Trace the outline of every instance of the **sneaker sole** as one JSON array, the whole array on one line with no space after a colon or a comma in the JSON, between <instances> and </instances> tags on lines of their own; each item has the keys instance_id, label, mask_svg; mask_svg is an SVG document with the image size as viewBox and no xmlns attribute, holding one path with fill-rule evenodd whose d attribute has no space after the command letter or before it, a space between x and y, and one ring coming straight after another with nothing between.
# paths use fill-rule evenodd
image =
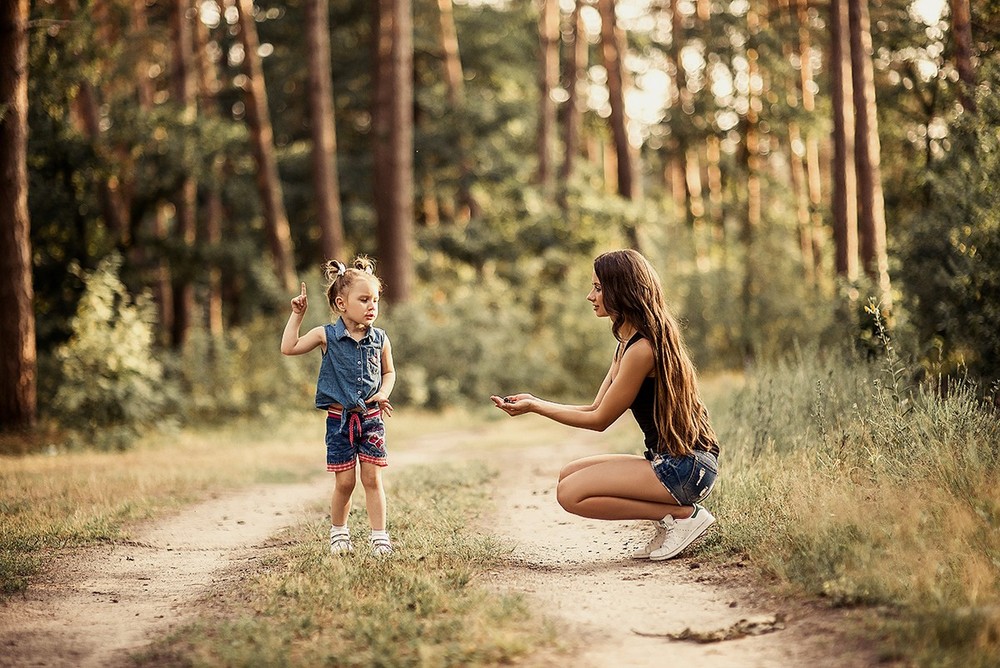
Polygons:
<instances>
[{"instance_id":1,"label":"sneaker sole","mask_svg":"<svg viewBox=\"0 0 1000 668\"><path fill-rule=\"evenodd\" d=\"M686 540L671 552L663 555L650 555L649 559L652 561L658 561L670 559L677 555L705 533L706 530L716 521L713 516L696 529L690 532Z\"/></svg>"}]
</instances>

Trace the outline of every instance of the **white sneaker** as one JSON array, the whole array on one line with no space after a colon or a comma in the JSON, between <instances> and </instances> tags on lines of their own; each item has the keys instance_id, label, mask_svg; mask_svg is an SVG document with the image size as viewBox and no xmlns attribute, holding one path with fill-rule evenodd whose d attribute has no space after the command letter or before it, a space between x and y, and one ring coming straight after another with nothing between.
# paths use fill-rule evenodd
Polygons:
<instances>
[{"instance_id":1,"label":"white sneaker","mask_svg":"<svg viewBox=\"0 0 1000 668\"><path fill-rule=\"evenodd\" d=\"M661 548L668 533L669 529L668 523L663 520L658 520L653 522L655 529L655 533L647 545L634 551L632 555L632 559L646 559L650 558L651 553ZM674 518L670 517L670 524L672 524Z\"/></svg>"},{"instance_id":2,"label":"white sneaker","mask_svg":"<svg viewBox=\"0 0 1000 668\"><path fill-rule=\"evenodd\" d=\"M651 552L649 556L650 560L655 561L670 559L678 554L705 532L715 519L707 509L698 504L694 504L694 511L691 516L685 519L674 519L660 548Z\"/></svg>"}]
</instances>

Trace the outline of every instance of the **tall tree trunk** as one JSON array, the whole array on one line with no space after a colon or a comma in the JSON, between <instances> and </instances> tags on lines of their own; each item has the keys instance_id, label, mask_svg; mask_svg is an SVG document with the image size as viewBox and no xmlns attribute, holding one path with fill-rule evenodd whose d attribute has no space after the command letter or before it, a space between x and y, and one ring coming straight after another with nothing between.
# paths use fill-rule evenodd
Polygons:
<instances>
[{"instance_id":1,"label":"tall tree trunk","mask_svg":"<svg viewBox=\"0 0 1000 668\"><path fill-rule=\"evenodd\" d=\"M28 206L27 140L28 84L28 51L27 26L29 14L29 0L10 0L0 4L0 94L0 107L5 111L0 117L0 213L0 291L0 301L4 306L4 314L0 321L0 429L26 428L35 425L37 414L37 373L29 211Z\"/></svg>"},{"instance_id":2,"label":"tall tree trunk","mask_svg":"<svg viewBox=\"0 0 1000 668\"><path fill-rule=\"evenodd\" d=\"M152 267L152 293L158 316L158 342L164 345L169 344L169 335L173 328L173 301L169 263L161 254L156 257L148 257L148 247L142 244L135 244L132 249L132 256L137 266L147 263ZM151 113L154 106L155 85L149 75L151 63L143 53L136 61L136 95L139 108L145 114ZM169 224L168 204L164 202L157 202L151 222L140 219L131 222L133 226L140 226L146 223L151 223L151 232L161 248L166 246ZM146 0L131 0L131 30L133 39L148 39L149 29L146 11ZM133 233L132 237L139 237L139 233Z\"/></svg>"},{"instance_id":3,"label":"tall tree trunk","mask_svg":"<svg viewBox=\"0 0 1000 668\"><path fill-rule=\"evenodd\" d=\"M570 23L570 33L572 37L569 56L566 67L565 81L568 93L568 97L564 107L563 119L564 141L564 158L560 169L558 190L560 207L564 212L568 207L568 186L575 173L576 160L580 151L581 141L582 115L580 108L580 89L585 79L588 60L588 46L581 11L583 0L575 0Z\"/></svg>"},{"instance_id":4,"label":"tall tree trunk","mask_svg":"<svg viewBox=\"0 0 1000 668\"><path fill-rule=\"evenodd\" d=\"M452 0L438 0L440 33L445 75L448 91L449 101L454 110L464 109L465 103L464 76L460 57L459 44L455 23ZM473 172L470 157L470 138L464 125L460 130L458 163L459 167L458 202L460 206L457 215L458 222L465 223L481 213L480 208L471 191L471 183Z\"/></svg>"},{"instance_id":5,"label":"tall tree trunk","mask_svg":"<svg viewBox=\"0 0 1000 668\"><path fill-rule=\"evenodd\" d=\"M628 140L624 102L623 81L622 46L616 25L615 0L598 0L601 19L601 40L604 65L607 72L611 111L609 122L611 127L617 162L617 193L627 199L632 199L636 196L632 151Z\"/></svg>"},{"instance_id":6,"label":"tall tree trunk","mask_svg":"<svg viewBox=\"0 0 1000 668\"><path fill-rule=\"evenodd\" d=\"M887 256L885 210L880 171L880 145L878 130L868 0L848 0L849 14L853 92L855 116L855 157L858 187L859 242L862 268L876 284L879 298L886 308L892 307Z\"/></svg>"},{"instance_id":7,"label":"tall tree trunk","mask_svg":"<svg viewBox=\"0 0 1000 668\"><path fill-rule=\"evenodd\" d=\"M199 110L202 116L215 117L217 108L216 93L221 87L216 64L209 49L210 37L208 27L200 17L195 20L194 34L198 80L198 90ZM203 211L203 227L197 235L205 240L209 248L217 249L221 246L224 211L221 188L224 181L225 158L218 154L211 162L209 182L204 184L205 194L205 203ZM213 339L220 339L224 333L222 271L218 260L213 258L208 267L208 282L206 316L209 332Z\"/></svg>"},{"instance_id":8,"label":"tall tree trunk","mask_svg":"<svg viewBox=\"0 0 1000 668\"><path fill-rule=\"evenodd\" d=\"M815 130L809 126L803 138L805 154L805 173L811 224L811 244L813 251L813 272L818 284L820 275L823 241L823 223L821 211L822 201L822 178L819 153L819 139ZM800 90L804 112L810 114L815 114L814 77L811 56L811 36L809 28L809 13L808 0L792 0L797 21L798 33L797 45L800 67Z\"/></svg>"},{"instance_id":9,"label":"tall tree trunk","mask_svg":"<svg viewBox=\"0 0 1000 668\"><path fill-rule=\"evenodd\" d=\"M544 191L551 191L554 181L553 147L556 130L556 106L551 94L558 83L559 67L559 0L540 0L539 32L540 52L538 80L539 90L539 107L538 114L537 147L538 170L536 180Z\"/></svg>"},{"instance_id":10,"label":"tall tree trunk","mask_svg":"<svg viewBox=\"0 0 1000 668\"><path fill-rule=\"evenodd\" d=\"M960 92L960 99L965 109L975 112L976 108L974 89L976 82L976 76L972 61L973 49L972 44L971 13L969 0L949 0L951 19L951 30L954 41L956 68L963 86Z\"/></svg>"},{"instance_id":11,"label":"tall tree trunk","mask_svg":"<svg viewBox=\"0 0 1000 668\"><path fill-rule=\"evenodd\" d=\"M174 268L172 285L174 313L172 321L171 344L176 348L182 347L189 338L195 303L193 277L194 273L193 250L196 241L197 219L197 182L189 171L182 179L178 191L173 198L175 217L173 235L179 248L183 249L182 266ZM194 53L192 27L189 11L191 7L191 0L173 0L171 15L173 56L172 89L174 103L181 111L181 120L185 126L192 126L196 119L196 73L193 59Z\"/></svg>"},{"instance_id":12,"label":"tall tree trunk","mask_svg":"<svg viewBox=\"0 0 1000 668\"><path fill-rule=\"evenodd\" d=\"M797 227L799 238L800 256L804 278L810 286L815 286L816 282L815 269L815 258L813 244L813 237L809 204L808 184L806 182L804 162L798 147L803 144L799 127L797 123L791 121L788 125L789 140L788 145L788 156L792 190L795 198Z\"/></svg>"},{"instance_id":13,"label":"tall tree trunk","mask_svg":"<svg viewBox=\"0 0 1000 668\"><path fill-rule=\"evenodd\" d=\"M724 198L721 161L721 142L718 136L709 135L706 140L707 179L708 183L710 210L715 229L720 232L723 230L724 218Z\"/></svg>"},{"instance_id":14,"label":"tall tree trunk","mask_svg":"<svg viewBox=\"0 0 1000 668\"><path fill-rule=\"evenodd\" d=\"M787 147L790 181L795 204L797 228L803 277L810 286L815 286L815 261L807 180L805 176L804 155L804 143L798 121L791 118L787 124L788 141ZM797 14L794 7L789 4L789 0L778 0L780 30L790 35L797 34ZM783 55L790 61L799 60L800 73L803 68L808 69L810 65L801 63L803 57L808 58L809 54L802 51L796 40L781 43ZM799 97L803 99L803 108L805 95L812 92L807 90L800 75L799 82Z\"/></svg>"},{"instance_id":15,"label":"tall tree trunk","mask_svg":"<svg viewBox=\"0 0 1000 668\"><path fill-rule=\"evenodd\" d=\"M414 192L413 159L413 94L412 73L413 43L412 6L410 0L379 0L377 9L375 106L373 110L376 171L374 189L377 224L376 236L382 277L386 284L386 298L397 303L404 303L411 299L415 273L413 263Z\"/></svg>"},{"instance_id":16,"label":"tall tree trunk","mask_svg":"<svg viewBox=\"0 0 1000 668\"><path fill-rule=\"evenodd\" d=\"M830 24L831 40L830 63L833 115L833 141L834 151L832 171L833 191L832 211L835 248L835 274L854 282L858 276L857 186L854 157L854 120L850 71L850 45L849 41L847 0L830 0Z\"/></svg>"},{"instance_id":17,"label":"tall tree trunk","mask_svg":"<svg viewBox=\"0 0 1000 668\"><path fill-rule=\"evenodd\" d=\"M289 223L283 201L283 192L273 142L273 132L261 62L258 53L259 44L253 12L253 0L237 0L241 42L244 49L244 71L247 78L246 89L246 113L251 132L253 153L257 166L256 182L262 202L264 222L267 239L275 266L276 275L283 289L289 292L296 281L294 255Z\"/></svg>"},{"instance_id":18,"label":"tall tree trunk","mask_svg":"<svg viewBox=\"0 0 1000 668\"><path fill-rule=\"evenodd\" d=\"M320 230L321 251L324 259L344 257L344 235L341 209L334 106L333 102L332 75L329 32L328 0L306 0L306 9L309 85L308 95L312 142L313 187L317 210L317 220Z\"/></svg>"},{"instance_id":19,"label":"tall tree trunk","mask_svg":"<svg viewBox=\"0 0 1000 668\"><path fill-rule=\"evenodd\" d=\"M760 26L760 19L756 5L752 2L747 14L748 37L746 55L748 66L747 112L742 120L743 132L743 160L746 177L747 200L741 232L741 240L745 256L741 298L743 313L743 327L742 338L744 359L751 360L754 354L753 346L754 334L752 330L755 320L760 266L755 247L762 218L762 204L759 111L761 107L761 93L758 49Z\"/></svg>"}]
</instances>

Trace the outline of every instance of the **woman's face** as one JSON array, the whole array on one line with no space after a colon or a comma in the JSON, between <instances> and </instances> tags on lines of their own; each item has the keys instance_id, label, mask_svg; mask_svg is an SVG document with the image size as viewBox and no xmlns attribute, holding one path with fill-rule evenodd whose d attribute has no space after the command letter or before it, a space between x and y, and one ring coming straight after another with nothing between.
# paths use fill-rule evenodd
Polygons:
<instances>
[{"instance_id":1,"label":"woman's face","mask_svg":"<svg viewBox=\"0 0 1000 668\"><path fill-rule=\"evenodd\" d=\"M594 309L595 315L599 317L609 317L609 313L605 310L603 299L603 294L601 284L595 271L592 276L592 289L586 298L591 302Z\"/></svg>"}]
</instances>

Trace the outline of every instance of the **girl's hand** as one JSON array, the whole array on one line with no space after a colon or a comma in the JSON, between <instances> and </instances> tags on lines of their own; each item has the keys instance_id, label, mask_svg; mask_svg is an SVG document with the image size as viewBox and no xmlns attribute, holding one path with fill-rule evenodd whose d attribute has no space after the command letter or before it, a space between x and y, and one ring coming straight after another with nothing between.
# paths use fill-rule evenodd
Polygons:
<instances>
[{"instance_id":1,"label":"girl's hand","mask_svg":"<svg viewBox=\"0 0 1000 668\"><path fill-rule=\"evenodd\" d=\"M511 416L516 416L531 412L533 403L536 399L532 394L517 394L513 395L500 396L494 395L490 397L496 407L505 412Z\"/></svg>"},{"instance_id":2,"label":"girl's hand","mask_svg":"<svg viewBox=\"0 0 1000 668\"><path fill-rule=\"evenodd\" d=\"M301 290L300 294L291 300L291 307L294 314L304 314L308 307L306 289L306 285L303 281L301 284Z\"/></svg>"},{"instance_id":3,"label":"girl's hand","mask_svg":"<svg viewBox=\"0 0 1000 668\"><path fill-rule=\"evenodd\" d=\"M367 400L367 405L377 404L385 415L387 417L391 417L393 408L387 397L380 392L377 393Z\"/></svg>"}]
</instances>

